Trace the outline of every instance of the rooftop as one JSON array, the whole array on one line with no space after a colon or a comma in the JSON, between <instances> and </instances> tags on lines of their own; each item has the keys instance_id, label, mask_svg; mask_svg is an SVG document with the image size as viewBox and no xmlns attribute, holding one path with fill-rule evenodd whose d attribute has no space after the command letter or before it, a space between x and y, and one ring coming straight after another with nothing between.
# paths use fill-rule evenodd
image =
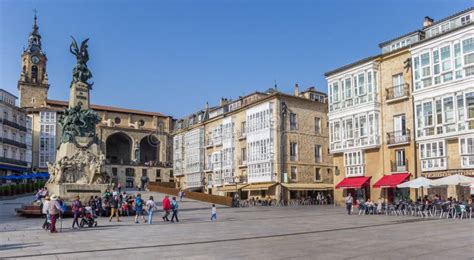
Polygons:
<instances>
[{"instance_id":1,"label":"rooftop","mask_svg":"<svg viewBox=\"0 0 474 260\"><path fill-rule=\"evenodd\" d=\"M91 104L91 108L95 110L105 111L122 113L126 113L142 115L150 116L169 117L157 112L151 112L139 110L130 109L122 108L107 106ZM65 101L53 100L47 100L47 104L49 105L64 106L68 106L69 103Z\"/></svg>"}]
</instances>

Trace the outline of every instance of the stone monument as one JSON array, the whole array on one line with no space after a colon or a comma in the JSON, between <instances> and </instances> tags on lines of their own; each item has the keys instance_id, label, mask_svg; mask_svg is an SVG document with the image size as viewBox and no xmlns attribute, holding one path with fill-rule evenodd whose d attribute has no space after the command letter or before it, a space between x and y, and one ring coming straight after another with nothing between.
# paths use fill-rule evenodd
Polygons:
<instances>
[{"instance_id":1,"label":"stone monument","mask_svg":"<svg viewBox=\"0 0 474 260\"><path fill-rule=\"evenodd\" d=\"M96 135L96 125L100 122L100 118L90 107L89 94L93 84L88 81L93 77L86 64L89 59L87 43L89 39L84 40L78 48L77 41L73 38L70 48L70 52L77 58L77 63L73 71L73 78L70 87L69 107L65 109L64 114L60 117L59 122L62 128L61 143L56 155L56 159L54 163L48 164L48 168L50 175L47 185L50 194L56 194L68 201L73 200L78 194L84 202L92 196L101 194L110 186L109 179L104 170L105 158L104 154L100 151Z\"/></svg>"}]
</instances>

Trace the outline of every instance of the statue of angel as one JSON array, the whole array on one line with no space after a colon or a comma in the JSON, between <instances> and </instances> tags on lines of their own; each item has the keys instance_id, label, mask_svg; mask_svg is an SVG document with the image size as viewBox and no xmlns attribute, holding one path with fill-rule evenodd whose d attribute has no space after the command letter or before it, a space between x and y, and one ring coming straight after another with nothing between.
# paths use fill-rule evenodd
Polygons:
<instances>
[{"instance_id":1,"label":"statue of angel","mask_svg":"<svg viewBox=\"0 0 474 260\"><path fill-rule=\"evenodd\" d=\"M77 63L73 71L73 79L72 83L81 82L88 84L90 89L94 83L88 83L88 79L92 78L92 74L88 68L87 63L89 60L88 46L87 41L88 43L89 38L88 38L81 42L80 48L78 45L74 37L71 36L72 40L70 47L70 52L76 57Z\"/></svg>"}]
</instances>

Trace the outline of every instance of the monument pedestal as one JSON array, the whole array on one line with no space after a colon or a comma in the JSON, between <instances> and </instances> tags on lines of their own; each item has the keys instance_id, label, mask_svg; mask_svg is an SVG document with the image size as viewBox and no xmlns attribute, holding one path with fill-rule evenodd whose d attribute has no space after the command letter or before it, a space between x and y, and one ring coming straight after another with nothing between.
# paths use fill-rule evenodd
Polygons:
<instances>
[{"instance_id":1,"label":"monument pedestal","mask_svg":"<svg viewBox=\"0 0 474 260\"><path fill-rule=\"evenodd\" d=\"M91 196L100 196L104 193L106 189L110 188L108 184L78 184L74 183L52 184L50 183L46 185L50 194L54 194L58 195L62 199L68 202L72 202L78 195L83 204L89 200Z\"/></svg>"}]
</instances>

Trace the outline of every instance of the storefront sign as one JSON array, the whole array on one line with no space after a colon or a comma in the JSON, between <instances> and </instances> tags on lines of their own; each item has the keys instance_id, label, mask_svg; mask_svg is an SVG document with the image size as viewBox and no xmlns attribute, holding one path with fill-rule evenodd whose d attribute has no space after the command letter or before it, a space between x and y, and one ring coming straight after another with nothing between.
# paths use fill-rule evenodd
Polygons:
<instances>
[{"instance_id":1,"label":"storefront sign","mask_svg":"<svg viewBox=\"0 0 474 260\"><path fill-rule=\"evenodd\" d=\"M422 173L422 176L428 178L435 178L446 177L448 176L457 174L467 176L474 177L474 169L449 169L451 170L438 171L428 172Z\"/></svg>"}]
</instances>

